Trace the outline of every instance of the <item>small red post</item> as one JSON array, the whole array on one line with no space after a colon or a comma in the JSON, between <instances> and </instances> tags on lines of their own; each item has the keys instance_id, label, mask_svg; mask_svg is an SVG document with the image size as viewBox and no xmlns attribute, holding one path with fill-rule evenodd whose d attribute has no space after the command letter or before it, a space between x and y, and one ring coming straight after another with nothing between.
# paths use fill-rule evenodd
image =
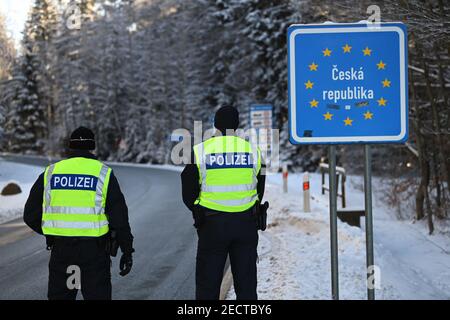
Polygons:
<instances>
[{"instance_id":1,"label":"small red post","mask_svg":"<svg viewBox=\"0 0 450 320\"><path fill-rule=\"evenodd\" d=\"M310 205L310 186L309 173L307 172L305 172L303 176L303 194L304 198L303 200L304 208L304 212L311 212Z\"/></svg>"},{"instance_id":2,"label":"small red post","mask_svg":"<svg viewBox=\"0 0 450 320\"><path fill-rule=\"evenodd\" d=\"M288 192L288 168L286 164L284 164L282 169L283 185L283 192L286 193Z\"/></svg>"}]
</instances>

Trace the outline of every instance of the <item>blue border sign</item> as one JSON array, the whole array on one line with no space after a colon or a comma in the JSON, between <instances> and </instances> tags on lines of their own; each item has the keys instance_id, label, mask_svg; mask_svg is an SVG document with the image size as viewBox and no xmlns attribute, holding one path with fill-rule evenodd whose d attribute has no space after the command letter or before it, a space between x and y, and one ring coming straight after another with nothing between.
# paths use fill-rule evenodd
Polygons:
<instances>
[{"instance_id":1,"label":"blue border sign","mask_svg":"<svg viewBox=\"0 0 450 320\"><path fill-rule=\"evenodd\" d=\"M291 25L288 30L288 73L290 142L294 144L335 144L358 143L401 143L407 141L408 129L407 33L405 25L401 23L383 23L376 25L363 23L349 24L328 23L317 25Z\"/></svg>"}]
</instances>

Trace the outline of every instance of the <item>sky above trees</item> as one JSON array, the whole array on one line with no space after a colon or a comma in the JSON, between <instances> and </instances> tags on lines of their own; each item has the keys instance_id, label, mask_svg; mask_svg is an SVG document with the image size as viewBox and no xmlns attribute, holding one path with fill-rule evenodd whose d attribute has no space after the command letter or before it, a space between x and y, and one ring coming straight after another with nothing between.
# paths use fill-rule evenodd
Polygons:
<instances>
[{"instance_id":1,"label":"sky above trees","mask_svg":"<svg viewBox=\"0 0 450 320\"><path fill-rule=\"evenodd\" d=\"M16 46L19 46L20 41L22 38L22 34L27 16L33 0L19 0L21 1L13 0L0 0L0 12L6 19L6 23L8 31L10 32L16 43Z\"/></svg>"}]
</instances>

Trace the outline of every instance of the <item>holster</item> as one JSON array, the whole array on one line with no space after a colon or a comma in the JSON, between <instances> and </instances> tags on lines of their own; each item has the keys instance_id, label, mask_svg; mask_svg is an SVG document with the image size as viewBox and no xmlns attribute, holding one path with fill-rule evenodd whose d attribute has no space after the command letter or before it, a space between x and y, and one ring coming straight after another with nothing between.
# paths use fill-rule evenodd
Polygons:
<instances>
[{"instance_id":1,"label":"holster","mask_svg":"<svg viewBox=\"0 0 450 320\"><path fill-rule=\"evenodd\" d=\"M267 211L269 207L269 203L267 201L263 204L258 203L260 202L256 202L255 206L253 208L256 221L257 228L258 230L265 231L267 226Z\"/></svg>"},{"instance_id":2,"label":"holster","mask_svg":"<svg viewBox=\"0 0 450 320\"><path fill-rule=\"evenodd\" d=\"M200 205L195 205L192 212L193 214L194 223L194 227L197 229L199 229L203 224L205 220L205 213L203 207L199 206Z\"/></svg>"},{"instance_id":3,"label":"holster","mask_svg":"<svg viewBox=\"0 0 450 320\"><path fill-rule=\"evenodd\" d=\"M46 250L50 251L50 249L51 251L54 244L54 237L52 236L46 236Z\"/></svg>"},{"instance_id":4,"label":"holster","mask_svg":"<svg viewBox=\"0 0 450 320\"><path fill-rule=\"evenodd\" d=\"M117 233L115 230L111 230L109 234L109 238L107 242L106 243L106 251L108 252L110 256L115 257L117 256L119 245L117 237Z\"/></svg>"}]
</instances>

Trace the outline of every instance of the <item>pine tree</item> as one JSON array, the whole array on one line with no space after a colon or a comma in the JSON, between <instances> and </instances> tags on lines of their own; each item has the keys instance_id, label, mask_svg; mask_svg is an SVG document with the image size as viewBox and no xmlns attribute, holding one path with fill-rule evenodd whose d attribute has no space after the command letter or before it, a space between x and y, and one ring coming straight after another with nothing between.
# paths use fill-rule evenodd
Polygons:
<instances>
[{"instance_id":1,"label":"pine tree","mask_svg":"<svg viewBox=\"0 0 450 320\"><path fill-rule=\"evenodd\" d=\"M13 77L8 84L11 93L9 110L7 116L6 130L7 146L8 150L12 152L29 153L39 153L43 151L46 126L44 118L44 111L39 100L37 86L35 76L35 58L29 44L29 39L25 36L23 42L24 48L24 52L13 72Z\"/></svg>"},{"instance_id":2,"label":"pine tree","mask_svg":"<svg viewBox=\"0 0 450 320\"><path fill-rule=\"evenodd\" d=\"M7 106L8 89L7 84L11 77L11 73L16 53L13 42L7 34L6 30L6 26L4 17L0 13L0 150L4 150L6 144L5 133L5 129L7 109L6 104Z\"/></svg>"},{"instance_id":3,"label":"pine tree","mask_svg":"<svg viewBox=\"0 0 450 320\"><path fill-rule=\"evenodd\" d=\"M29 41L28 45L33 54L33 69L40 103L44 111L47 127L50 128L53 124L53 119L55 104L53 91L55 90L54 76L55 58L55 54L53 42L57 32L57 10L52 0L35 0L32 8L30 14L25 31ZM55 153L51 137L53 130L47 130L46 135L46 149L51 153Z\"/></svg>"}]
</instances>

